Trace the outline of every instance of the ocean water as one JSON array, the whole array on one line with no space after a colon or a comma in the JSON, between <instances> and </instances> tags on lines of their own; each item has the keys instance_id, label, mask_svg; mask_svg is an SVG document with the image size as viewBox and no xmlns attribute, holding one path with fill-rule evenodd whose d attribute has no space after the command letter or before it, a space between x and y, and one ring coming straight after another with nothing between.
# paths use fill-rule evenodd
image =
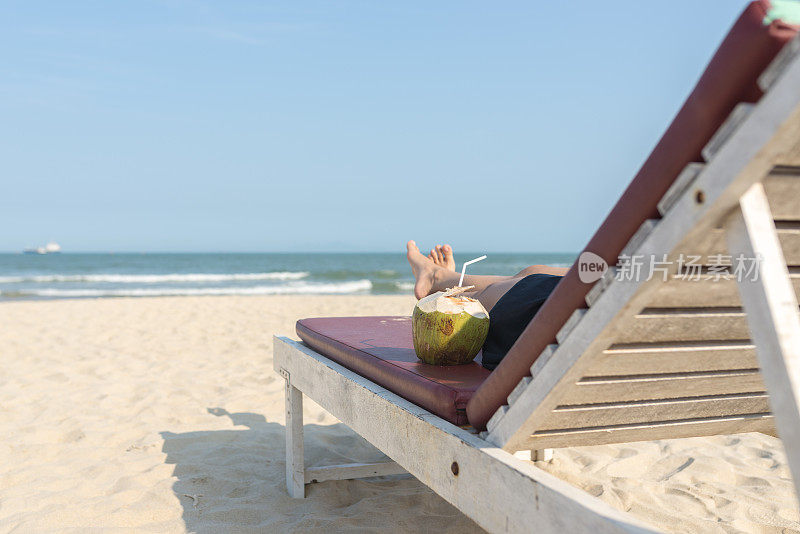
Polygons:
<instances>
[{"instance_id":1,"label":"ocean water","mask_svg":"<svg viewBox=\"0 0 800 534\"><path fill-rule=\"evenodd\" d=\"M413 287L413 278L404 253L139 253L91 254L69 253L45 255L0 254L0 300L67 298L89 298L143 296L315 294L397 294L410 293ZM488 254L488 259L469 266L467 273L511 275L532 264L570 266L577 254L515 253L511 254ZM455 254L459 270L463 262L481 255L482 253Z\"/></svg>"}]
</instances>

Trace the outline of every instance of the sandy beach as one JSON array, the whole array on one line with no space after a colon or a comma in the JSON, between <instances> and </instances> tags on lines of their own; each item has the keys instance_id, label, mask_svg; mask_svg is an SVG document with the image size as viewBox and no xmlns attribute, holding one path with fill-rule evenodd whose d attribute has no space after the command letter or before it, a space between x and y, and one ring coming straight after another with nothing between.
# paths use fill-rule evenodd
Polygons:
<instances>
[{"instance_id":1,"label":"sandy beach","mask_svg":"<svg viewBox=\"0 0 800 534\"><path fill-rule=\"evenodd\" d=\"M480 532L476 525L412 477L402 476L309 485L305 501L289 499L284 488L283 380L272 370L272 334L294 335L294 321L305 316L409 314L415 301L409 296L272 296L264 297L199 297L0 302L0 434L0 532L134 531L139 532ZM557 450L553 462L539 466L615 506L670 532L800 532L800 516L780 440L759 434L736 435ZM382 454L309 400L305 404L307 463L380 462Z\"/></svg>"}]
</instances>

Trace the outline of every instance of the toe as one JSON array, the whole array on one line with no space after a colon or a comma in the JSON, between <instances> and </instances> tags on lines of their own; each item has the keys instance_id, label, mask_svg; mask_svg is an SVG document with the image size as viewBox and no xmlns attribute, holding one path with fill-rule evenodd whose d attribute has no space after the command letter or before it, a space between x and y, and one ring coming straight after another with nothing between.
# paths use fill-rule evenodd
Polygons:
<instances>
[{"instance_id":1,"label":"toe","mask_svg":"<svg viewBox=\"0 0 800 534\"><path fill-rule=\"evenodd\" d=\"M442 247L443 257L444 261L447 263L452 263L454 262L453 257L453 252L452 247L448 244L447 244Z\"/></svg>"}]
</instances>

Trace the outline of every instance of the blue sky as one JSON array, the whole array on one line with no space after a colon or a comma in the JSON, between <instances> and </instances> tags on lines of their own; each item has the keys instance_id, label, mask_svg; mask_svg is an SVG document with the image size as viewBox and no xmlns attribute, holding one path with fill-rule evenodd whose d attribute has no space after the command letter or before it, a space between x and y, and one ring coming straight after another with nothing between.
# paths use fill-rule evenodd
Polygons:
<instances>
[{"instance_id":1,"label":"blue sky","mask_svg":"<svg viewBox=\"0 0 800 534\"><path fill-rule=\"evenodd\" d=\"M0 250L14 251L56 238L67 251L395 251L412 237L425 247L446 241L472 251L580 251L653 147L745 3L736 1L604 2L529 2L213 2L177 1L112 2L8 1L0 5L0 177Z\"/></svg>"}]
</instances>

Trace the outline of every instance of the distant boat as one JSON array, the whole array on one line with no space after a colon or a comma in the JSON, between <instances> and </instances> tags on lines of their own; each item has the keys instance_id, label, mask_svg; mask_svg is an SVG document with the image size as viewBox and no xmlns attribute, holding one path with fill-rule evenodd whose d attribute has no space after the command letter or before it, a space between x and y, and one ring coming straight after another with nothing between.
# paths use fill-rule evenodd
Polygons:
<instances>
[{"instance_id":1,"label":"distant boat","mask_svg":"<svg viewBox=\"0 0 800 534\"><path fill-rule=\"evenodd\" d=\"M41 255L52 254L56 254L61 252L61 246L57 243L52 241L43 246L32 248L27 248L23 250L23 254L34 254Z\"/></svg>"}]
</instances>

